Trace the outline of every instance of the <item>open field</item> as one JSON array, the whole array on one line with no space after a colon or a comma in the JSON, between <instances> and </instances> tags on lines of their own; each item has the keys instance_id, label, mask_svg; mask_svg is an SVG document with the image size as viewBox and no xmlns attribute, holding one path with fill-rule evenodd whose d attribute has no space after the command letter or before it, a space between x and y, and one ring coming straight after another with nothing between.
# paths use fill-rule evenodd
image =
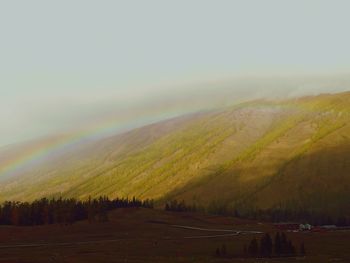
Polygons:
<instances>
[{"instance_id":1,"label":"open field","mask_svg":"<svg viewBox=\"0 0 350 263\"><path fill-rule=\"evenodd\" d=\"M263 231L272 234L276 231L271 224L219 216L215 216L192 213L181 213L139 208L116 209L111 212L107 223L89 223L85 221L66 226L57 225L26 227L0 226L0 263L29 262L35 263L48 262L190 262L350 262L350 232L302 233L291 233L287 234L298 249L301 242L305 242L306 252L306 257L271 259L250 259L242 257L243 247L254 237L259 237ZM218 258L214 256L215 248L226 245L228 254L226 258ZM239 234L235 231L244 231Z\"/></svg>"}]
</instances>

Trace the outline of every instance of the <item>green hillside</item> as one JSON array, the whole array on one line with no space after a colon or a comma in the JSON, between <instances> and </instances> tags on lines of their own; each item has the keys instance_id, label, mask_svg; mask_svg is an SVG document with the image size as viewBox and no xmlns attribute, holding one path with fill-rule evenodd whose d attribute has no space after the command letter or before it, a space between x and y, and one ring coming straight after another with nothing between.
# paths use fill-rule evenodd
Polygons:
<instances>
[{"instance_id":1,"label":"green hillside","mask_svg":"<svg viewBox=\"0 0 350 263\"><path fill-rule=\"evenodd\" d=\"M84 198L106 194L112 197L119 196L135 196L139 198L153 198L160 201L176 198L199 204L207 205L218 203L234 207L241 206L267 208L292 205L297 207L333 211L350 210L350 92L338 94L307 97L296 99L267 101L263 100L254 101L219 110L174 119L139 128L127 133L91 143L68 157L62 156L30 170L15 179L5 181L0 184L0 199L26 200L46 196L59 196Z\"/></svg>"}]
</instances>

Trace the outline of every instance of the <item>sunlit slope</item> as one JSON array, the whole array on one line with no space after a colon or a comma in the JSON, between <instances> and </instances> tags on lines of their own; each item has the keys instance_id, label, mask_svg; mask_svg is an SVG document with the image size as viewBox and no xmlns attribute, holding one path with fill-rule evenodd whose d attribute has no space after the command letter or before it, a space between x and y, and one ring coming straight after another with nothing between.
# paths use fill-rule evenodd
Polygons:
<instances>
[{"instance_id":1,"label":"sunlit slope","mask_svg":"<svg viewBox=\"0 0 350 263\"><path fill-rule=\"evenodd\" d=\"M161 200L172 198L184 199L201 204L219 203L234 207L241 206L248 206L265 208L289 205L333 210L345 208L349 205L350 193L350 93L334 94L280 101L256 101L221 110L184 117L148 126L92 144L67 159L52 160L45 166L29 172L17 180L1 184L0 199L31 199L42 196L62 195L83 198L105 194L112 196L136 196L140 198L153 198Z\"/></svg>"},{"instance_id":2,"label":"sunlit slope","mask_svg":"<svg viewBox=\"0 0 350 263\"><path fill-rule=\"evenodd\" d=\"M144 127L140 129L136 129L126 133L98 141L88 141L74 148L72 145L70 151L62 153L58 157L46 158L44 163L42 162L35 166L25 171L20 171L14 176L1 178L0 187L0 200L8 199L19 200L31 200L43 196L61 196L66 192L80 184L86 182L88 178L97 176L108 173L116 164L117 160L122 160L127 156L139 151L148 145L153 143L165 134L175 131L188 122L196 119L201 114L197 114L183 117ZM4 148L1 156L6 156L6 152ZM41 140L35 143L41 145ZM23 149L27 149L25 144ZM21 147L16 146L16 150ZM10 147L11 153L14 151ZM16 154L12 154L13 158Z\"/></svg>"},{"instance_id":3,"label":"sunlit slope","mask_svg":"<svg viewBox=\"0 0 350 263\"><path fill-rule=\"evenodd\" d=\"M200 200L200 203L213 203L224 204L234 207L257 207L262 208L281 207L296 207L319 210L339 211L350 208L350 92L336 95L326 95L285 102L285 106L298 109L292 114L282 120L226 166L224 170L217 175L209 176L205 179L199 180L194 180L185 187L171 194L189 200L193 199Z\"/></svg>"}]
</instances>

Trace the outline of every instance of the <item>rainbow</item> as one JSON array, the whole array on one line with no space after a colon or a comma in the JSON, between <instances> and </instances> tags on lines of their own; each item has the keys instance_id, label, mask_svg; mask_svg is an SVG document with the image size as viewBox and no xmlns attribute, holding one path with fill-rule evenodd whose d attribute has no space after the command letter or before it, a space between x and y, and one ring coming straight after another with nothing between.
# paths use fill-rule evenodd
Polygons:
<instances>
[{"instance_id":1,"label":"rainbow","mask_svg":"<svg viewBox=\"0 0 350 263\"><path fill-rule=\"evenodd\" d=\"M28 150L26 150L4 162L0 162L0 177L10 175L15 173L23 168L33 165L53 153L63 151L71 146L80 142L86 139L101 138L128 130L132 128L140 127L144 125L178 116L195 111L194 109L185 107L179 110L180 109L173 107L175 108L164 110L165 109L149 110L137 117L133 116L131 117L126 115L123 119L117 120L112 116L104 120L85 131L74 132L69 135L62 136L52 140L48 140ZM254 101L252 102L234 104L237 106L248 105L251 107L272 107L271 102L265 105L263 101L259 101L256 105ZM276 107L292 108L296 108L296 106L291 99L290 103L283 105L276 103ZM304 109L309 111L312 109L304 107Z\"/></svg>"},{"instance_id":2,"label":"rainbow","mask_svg":"<svg viewBox=\"0 0 350 263\"><path fill-rule=\"evenodd\" d=\"M101 138L114 134L129 130L129 129L139 127L153 122L163 120L181 115L185 113L183 110L173 110L156 114L146 114L130 121L127 117L123 120L116 121L115 119L111 118L107 120L105 119L102 123L96 124L91 128L85 131L73 132L72 134L60 136L50 140L45 140L39 144L24 150L17 154L12 158L10 158L4 162L0 163L0 177L12 175L21 170L43 160L48 156L57 152L63 152L71 146L88 139ZM6 150L4 152L6 155Z\"/></svg>"}]
</instances>

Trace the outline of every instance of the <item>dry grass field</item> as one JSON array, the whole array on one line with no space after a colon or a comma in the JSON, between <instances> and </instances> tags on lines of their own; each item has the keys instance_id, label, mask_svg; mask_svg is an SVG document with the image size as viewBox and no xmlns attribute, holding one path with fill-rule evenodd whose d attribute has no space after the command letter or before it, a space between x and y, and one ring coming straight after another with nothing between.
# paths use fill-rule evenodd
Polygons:
<instances>
[{"instance_id":1,"label":"dry grass field","mask_svg":"<svg viewBox=\"0 0 350 263\"><path fill-rule=\"evenodd\" d=\"M256 231L267 232L273 235L276 230L272 224L226 217L207 215L195 213L180 213L140 208L126 208L112 211L109 216L109 222L103 223L90 223L83 221L68 226L56 225L28 227L0 226L0 263L6 263L24 262L28 263L67 262L87 263L118 262L271 262L350 262L350 232L298 233L286 233L298 249L301 242L305 242L306 252L306 257L260 259L246 258L242 257L243 247L254 237L258 237L262 234L245 232L238 235L218 230ZM215 257L215 250L224 244L227 249L227 256L223 258ZM185 227L193 227L202 229L190 229Z\"/></svg>"}]
</instances>

